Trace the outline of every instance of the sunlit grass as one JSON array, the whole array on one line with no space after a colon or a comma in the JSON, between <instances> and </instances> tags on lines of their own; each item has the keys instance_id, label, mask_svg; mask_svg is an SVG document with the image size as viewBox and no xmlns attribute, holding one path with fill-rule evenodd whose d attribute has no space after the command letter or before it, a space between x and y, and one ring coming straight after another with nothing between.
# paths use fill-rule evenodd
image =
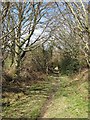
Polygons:
<instances>
[{"instance_id":1,"label":"sunlit grass","mask_svg":"<svg viewBox=\"0 0 90 120\"><path fill-rule=\"evenodd\" d=\"M44 115L44 118L88 118L88 98L87 100L88 96L88 83L87 81L83 83L82 84L82 80L81 82L77 82L76 84L72 82L72 83L69 87L68 83L71 81L72 81L69 77L65 76L64 76L60 78L60 86L53 100L52 101L51 105L47 107L49 108L48 109L47 111Z\"/></svg>"},{"instance_id":2,"label":"sunlit grass","mask_svg":"<svg viewBox=\"0 0 90 120\"><path fill-rule=\"evenodd\" d=\"M15 94L16 93L10 92L8 96L9 97L3 98L3 102L5 102L9 101L11 105L3 107L3 109L2 116L8 118L21 118L19 117L28 118L36 118L40 115L41 109L43 106L49 95L49 93L53 90L53 86L56 82L58 86L57 91L51 101L51 104L48 106L46 107L48 108L43 117L46 118L87 118L88 116L88 81L82 82L82 80L73 82L71 77L65 76L61 76L57 78L53 77L54 76L49 76L47 79L47 80L35 83L30 86L28 86L25 92L26 94L23 93L23 92ZM58 80L55 82L56 78ZM71 83L72 81L72 84L68 84Z\"/></svg>"}]
</instances>

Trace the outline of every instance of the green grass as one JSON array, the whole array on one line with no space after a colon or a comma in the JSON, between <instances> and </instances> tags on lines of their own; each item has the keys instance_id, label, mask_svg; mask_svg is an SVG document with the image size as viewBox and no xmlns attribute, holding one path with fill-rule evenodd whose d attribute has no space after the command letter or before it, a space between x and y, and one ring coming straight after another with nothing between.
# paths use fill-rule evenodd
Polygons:
<instances>
[{"instance_id":1,"label":"green grass","mask_svg":"<svg viewBox=\"0 0 90 120\"><path fill-rule=\"evenodd\" d=\"M43 103L45 99L45 98L38 96L37 98L36 96L34 97L35 96L29 97L23 96L23 97L17 100L18 101L11 102L13 103L9 106L4 108L3 111L3 117L16 118L23 117L32 118L36 117L39 113L39 111L41 107L41 106Z\"/></svg>"},{"instance_id":2,"label":"green grass","mask_svg":"<svg viewBox=\"0 0 90 120\"><path fill-rule=\"evenodd\" d=\"M28 87L25 92L26 92L27 95L26 95L22 93L20 93L16 94L11 92L10 94L9 92L9 96L5 98L3 98L3 102L7 102L8 101L10 102L10 106L3 107L2 117L9 118L18 118L22 117L29 118L37 118L37 117L40 113L40 111L44 103L48 96L50 91L52 88L52 83L51 85L52 80L51 79L47 79L47 80L35 83L30 86L28 86ZM17 97L20 96L19 98Z\"/></svg>"},{"instance_id":3,"label":"green grass","mask_svg":"<svg viewBox=\"0 0 90 120\"><path fill-rule=\"evenodd\" d=\"M10 106L3 107L3 109L2 116L6 118L19 118L21 117L26 118L30 118L34 119L37 118L41 111L41 109L43 105L48 97L50 92L53 90L53 86L55 83L58 84L58 88L56 93L55 94L53 99L52 97L51 103L48 107L47 105L48 109L45 112L44 116L42 117L47 118L87 118L88 116L88 98L87 100L88 94L88 81L82 82L82 80L75 82L71 82L73 83L69 85L69 81L70 83L72 80L71 78L67 76L63 76L56 78L52 77L54 76L49 76L47 80L35 83L30 86L28 86L25 92L26 92L26 96L23 92L16 94L12 92L5 98L3 98L3 102L8 101L10 102ZM54 81L57 79L57 82ZM19 99L18 97L19 95Z\"/></svg>"},{"instance_id":4,"label":"green grass","mask_svg":"<svg viewBox=\"0 0 90 120\"><path fill-rule=\"evenodd\" d=\"M51 105L48 108L48 109L44 115L44 118L87 118L88 116L88 99L87 101L88 93L88 84L87 82L81 83L83 82L79 83L78 81L75 85L75 81L74 84L66 86L70 81L72 81L71 79L66 76L64 78L64 76L60 78L60 86L53 100L52 101Z\"/></svg>"}]
</instances>

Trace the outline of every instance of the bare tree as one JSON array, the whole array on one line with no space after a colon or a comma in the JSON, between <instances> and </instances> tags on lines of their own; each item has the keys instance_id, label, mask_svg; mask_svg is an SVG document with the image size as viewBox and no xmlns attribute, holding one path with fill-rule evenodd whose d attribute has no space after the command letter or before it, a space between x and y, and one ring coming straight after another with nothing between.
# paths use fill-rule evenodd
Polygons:
<instances>
[{"instance_id":1,"label":"bare tree","mask_svg":"<svg viewBox=\"0 0 90 120\"><path fill-rule=\"evenodd\" d=\"M74 55L78 57L79 53L83 53L85 57L85 61L86 60L88 65L90 66L89 59L88 60L89 52L89 45L88 38L90 33L89 26L88 11L90 10L87 10L88 6L88 4L87 3L83 3L82 0L80 0L80 2L79 3L73 2L69 3L69 2L62 1L64 2L55 2L56 6L53 15L52 13L54 21L53 19L54 27L53 25L54 31L52 35L52 38L54 41L57 47L61 49L66 51L68 50L70 53L70 55L73 51L73 57ZM56 11L57 14L55 14ZM78 53L77 51L78 49Z\"/></svg>"},{"instance_id":2,"label":"bare tree","mask_svg":"<svg viewBox=\"0 0 90 120\"><path fill-rule=\"evenodd\" d=\"M12 58L12 63L11 65L15 67L16 74L19 74L20 68L21 63L23 59L25 56L26 52L31 50L36 47L36 45L40 44L40 40L42 44L42 42L47 41L47 39L50 35L49 34L50 30L46 32L46 27L47 29L50 21L50 20L46 18L47 13L48 14L47 10L50 6L50 4L46 3L42 3L40 2L36 3L32 2L29 2L25 3L13 3L12 6L8 12L8 14L6 18L2 23L3 29L3 35L1 36L2 44L2 49L3 53L8 51L10 54ZM45 35L47 32L47 37L45 37ZM10 2L9 6L11 4ZM2 10L3 12L3 9ZM46 39L43 39L44 38Z\"/></svg>"}]
</instances>

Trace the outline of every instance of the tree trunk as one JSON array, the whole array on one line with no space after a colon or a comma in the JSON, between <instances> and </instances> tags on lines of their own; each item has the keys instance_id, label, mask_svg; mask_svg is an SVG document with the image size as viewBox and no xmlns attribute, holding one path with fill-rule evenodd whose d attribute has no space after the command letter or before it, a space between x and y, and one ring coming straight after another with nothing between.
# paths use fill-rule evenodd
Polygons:
<instances>
[{"instance_id":1,"label":"tree trunk","mask_svg":"<svg viewBox=\"0 0 90 120\"><path fill-rule=\"evenodd\" d=\"M15 51L16 51L14 62L15 66L15 73L18 78L20 74L21 59L19 58L21 58L20 55L20 50L18 46L16 45Z\"/></svg>"}]
</instances>

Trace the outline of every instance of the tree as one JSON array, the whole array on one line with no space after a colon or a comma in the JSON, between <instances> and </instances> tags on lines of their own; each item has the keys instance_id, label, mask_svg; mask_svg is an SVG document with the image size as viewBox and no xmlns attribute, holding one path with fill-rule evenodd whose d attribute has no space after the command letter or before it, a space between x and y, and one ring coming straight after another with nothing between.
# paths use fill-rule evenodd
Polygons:
<instances>
[{"instance_id":1,"label":"tree","mask_svg":"<svg viewBox=\"0 0 90 120\"><path fill-rule=\"evenodd\" d=\"M88 5L82 2L82 0L80 0L80 3L75 3L75 2L71 4L70 3L66 3L66 5L69 9L71 13L74 17L76 23L77 21L78 24L76 29L79 31L77 31L79 36L80 36L82 41L81 41L83 45L82 44L81 49L85 56L85 58L89 67L90 67L90 60L88 56L89 56L89 41L90 31L89 27L90 29L89 20L89 14L88 16L89 12L89 8L90 9ZM73 8L76 7L76 9Z\"/></svg>"},{"instance_id":2,"label":"tree","mask_svg":"<svg viewBox=\"0 0 90 120\"><path fill-rule=\"evenodd\" d=\"M31 50L36 47L36 45L40 44L40 42L45 42L41 40L46 40L47 40L48 36L49 36L49 31L46 38L46 39L43 39L44 35L45 32L48 25L50 21L46 19L47 11L50 5L43 3L37 2L39 3L30 2L26 2L28 3L13 3L11 8L10 9L6 18L2 23L3 27L3 36L1 36L1 39L3 44L2 51L7 51L5 52L11 53L10 54L12 58L12 63L11 65L15 67L16 74L19 75L20 71L20 66L22 61L25 56L26 52L30 51ZM39 33L37 36L36 32L39 31ZM3 12L3 9L2 10Z\"/></svg>"},{"instance_id":3,"label":"tree","mask_svg":"<svg viewBox=\"0 0 90 120\"><path fill-rule=\"evenodd\" d=\"M69 2L62 1L64 2L55 2L56 5L54 13L55 12L58 14L53 13L53 17L54 19L53 24L54 24L53 28L54 26L54 31L52 35L52 39L53 38L56 45L60 50L64 51L68 51L73 57L77 57L81 55L79 54L84 54L84 56L88 66L90 66L89 59L88 60L89 52L89 46L88 42L89 44L88 38L90 34L88 18L89 15L88 14L87 5L88 7L87 3L83 3L82 0L80 0L80 2L79 3L73 2L69 3Z\"/></svg>"}]
</instances>

